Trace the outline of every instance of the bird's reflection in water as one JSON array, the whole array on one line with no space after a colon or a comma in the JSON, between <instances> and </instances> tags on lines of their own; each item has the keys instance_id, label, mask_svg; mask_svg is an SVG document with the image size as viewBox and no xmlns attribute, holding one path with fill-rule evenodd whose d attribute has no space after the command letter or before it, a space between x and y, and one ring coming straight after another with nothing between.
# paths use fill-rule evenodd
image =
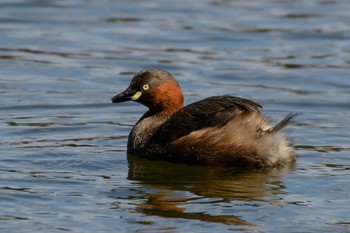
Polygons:
<instances>
[{"instance_id":1,"label":"bird's reflection in water","mask_svg":"<svg viewBox=\"0 0 350 233\"><path fill-rule=\"evenodd\" d=\"M244 202L248 205L250 201L253 206L260 202L271 202L278 205L278 199L277 195L283 192L284 187L281 180L281 175L288 173L293 169L293 166L280 168L253 170L235 170L231 168L213 167L205 167L193 166L141 159L133 156L128 156L129 168L128 179L140 182L139 184L152 190L143 196L144 202L138 205L138 209L144 214L165 217L188 219L195 219L207 222L219 222L227 224L242 225L250 225L250 223L240 218L233 215L216 215L211 214L206 211L193 212L190 206L197 205L212 205L220 203L225 203L235 209L233 201Z\"/></svg>"}]
</instances>

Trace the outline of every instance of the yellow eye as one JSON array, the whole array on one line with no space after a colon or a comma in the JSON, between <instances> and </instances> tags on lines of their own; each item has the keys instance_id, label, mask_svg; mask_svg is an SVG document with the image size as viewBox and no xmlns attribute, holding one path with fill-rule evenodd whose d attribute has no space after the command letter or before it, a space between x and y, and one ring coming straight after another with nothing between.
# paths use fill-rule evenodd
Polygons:
<instances>
[{"instance_id":1,"label":"yellow eye","mask_svg":"<svg viewBox=\"0 0 350 233\"><path fill-rule=\"evenodd\" d=\"M143 90L147 91L149 88L149 86L150 85L146 84L142 86Z\"/></svg>"}]
</instances>

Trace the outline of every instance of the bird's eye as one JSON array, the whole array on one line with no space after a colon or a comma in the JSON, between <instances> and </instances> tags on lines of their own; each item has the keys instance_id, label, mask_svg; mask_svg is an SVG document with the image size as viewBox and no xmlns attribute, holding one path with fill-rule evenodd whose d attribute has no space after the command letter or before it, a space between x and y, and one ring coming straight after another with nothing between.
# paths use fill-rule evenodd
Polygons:
<instances>
[{"instance_id":1,"label":"bird's eye","mask_svg":"<svg viewBox=\"0 0 350 233\"><path fill-rule=\"evenodd\" d=\"M149 86L150 85L146 84L142 86L143 90L147 91L149 88Z\"/></svg>"}]
</instances>

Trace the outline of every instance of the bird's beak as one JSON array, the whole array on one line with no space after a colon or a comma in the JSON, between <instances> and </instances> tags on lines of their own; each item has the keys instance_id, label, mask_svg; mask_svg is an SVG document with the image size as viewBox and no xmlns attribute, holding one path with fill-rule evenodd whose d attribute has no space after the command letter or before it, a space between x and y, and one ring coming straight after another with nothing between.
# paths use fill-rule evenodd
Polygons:
<instances>
[{"instance_id":1,"label":"bird's beak","mask_svg":"<svg viewBox=\"0 0 350 233\"><path fill-rule=\"evenodd\" d=\"M128 88L124 91L117 95L112 98L111 101L113 103L118 103L127 101L134 100L134 97L137 93L137 91L132 89L130 87Z\"/></svg>"}]
</instances>

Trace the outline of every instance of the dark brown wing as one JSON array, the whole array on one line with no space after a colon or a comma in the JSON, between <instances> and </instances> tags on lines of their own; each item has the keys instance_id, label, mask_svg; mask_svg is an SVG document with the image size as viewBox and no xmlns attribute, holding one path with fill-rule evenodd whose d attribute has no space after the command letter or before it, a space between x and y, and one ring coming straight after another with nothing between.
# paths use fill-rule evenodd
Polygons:
<instances>
[{"instance_id":1,"label":"dark brown wing","mask_svg":"<svg viewBox=\"0 0 350 233\"><path fill-rule=\"evenodd\" d=\"M191 104L187 106L175 113L156 131L151 140L159 145L165 145L194 131L209 127L222 126L226 124L238 115L247 111L257 111L262 108L259 104L247 99L228 95L222 96L214 96Z\"/></svg>"}]
</instances>

